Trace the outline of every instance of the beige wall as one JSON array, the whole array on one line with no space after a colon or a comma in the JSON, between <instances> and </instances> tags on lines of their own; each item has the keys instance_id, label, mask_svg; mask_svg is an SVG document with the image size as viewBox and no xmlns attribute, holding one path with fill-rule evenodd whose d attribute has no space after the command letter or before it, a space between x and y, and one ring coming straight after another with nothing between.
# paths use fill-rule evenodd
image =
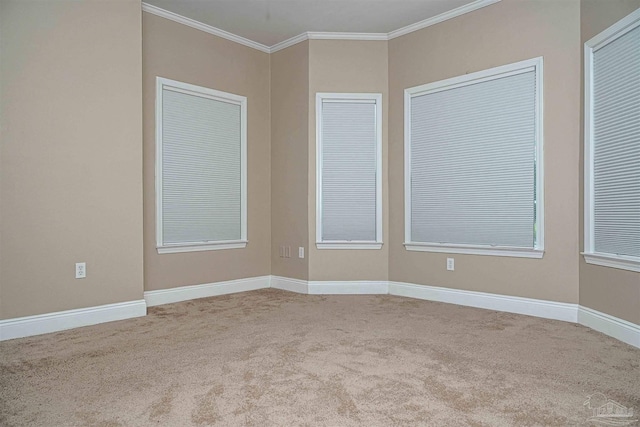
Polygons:
<instances>
[{"instance_id":1,"label":"beige wall","mask_svg":"<svg viewBox=\"0 0 640 427\"><path fill-rule=\"evenodd\" d=\"M586 264L580 255L580 304L640 325L640 273ZM581 39L584 43L622 18L640 7L640 0L581 0ZM580 220L580 247L583 248L583 187L581 183ZM579 170L582 184L583 164L583 152L581 149ZM583 131L582 122L581 120L581 131Z\"/></svg>"},{"instance_id":2,"label":"beige wall","mask_svg":"<svg viewBox=\"0 0 640 427\"><path fill-rule=\"evenodd\" d=\"M271 190L271 230L272 236L271 251L272 275L308 280L309 258L307 186L308 182L308 142L309 50L309 42L302 42L271 55ZM279 247L288 245L291 249L291 258L280 257ZM298 247L304 247L306 256L302 259L298 257Z\"/></svg>"},{"instance_id":3,"label":"beige wall","mask_svg":"<svg viewBox=\"0 0 640 427\"><path fill-rule=\"evenodd\" d=\"M270 151L269 58L268 54L148 13L143 13L143 81L144 189L144 249L145 290L154 290L266 275L270 275L270 232L271 226ZM156 250L155 223L155 180L154 176L155 158L155 76L163 77L248 97L247 104L248 127L247 154L248 180L247 186L248 224L248 246L242 249L221 250L158 255Z\"/></svg>"},{"instance_id":4,"label":"beige wall","mask_svg":"<svg viewBox=\"0 0 640 427\"><path fill-rule=\"evenodd\" d=\"M579 183L578 170L580 95L579 4L578 0L542 1L504 0L498 3L389 41L390 109L389 117L390 245L390 280L573 303L578 303L578 199ZM455 272L446 272L446 258L453 255L406 251L402 245L404 236L403 157L403 89L539 56L544 57L545 234L545 254L542 260L487 256L455 255Z\"/></svg>"},{"instance_id":5,"label":"beige wall","mask_svg":"<svg viewBox=\"0 0 640 427\"><path fill-rule=\"evenodd\" d=\"M96 2L58 1L54 2L1 0L0 5L0 69L2 135L0 161L0 299L1 319L142 299L143 295L141 101L141 22L140 1ZM75 280L75 262L87 262L87 279Z\"/></svg>"},{"instance_id":6,"label":"beige wall","mask_svg":"<svg viewBox=\"0 0 640 427\"><path fill-rule=\"evenodd\" d=\"M357 41L311 40L309 50L309 154L308 158L309 170L308 202L309 208L309 280L388 280L388 250L389 246L387 188L388 80L387 41ZM317 92L359 92L382 93L383 99L383 246L381 250L318 250L315 245L316 239L316 116L315 105Z\"/></svg>"},{"instance_id":7,"label":"beige wall","mask_svg":"<svg viewBox=\"0 0 640 427\"><path fill-rule=\"evenodd\" d=\"M582 246L581 55L582 43L640 6L640 0L507 0L387 42L311 40L270 55L140 11L139 0L103 1L0 1L0 138L0 319L141 299L143 289L151 290L271 274L310 280L391 280L551 300L578 303L640 324L640 274L585 264L578 252ZM445 271L445 255L404 250L403 149L403 90L409 87L538 56L544 56L546 253L542 260L481 256L456 255L456 272ZM248 245L246 249L158 255L155 248L154 109L156 75L248 96ZM381 251L315 249L315 92L326 92L379 92L383 94L383 165L384 245ZM74 262L87 261L87 279L74 280ZM292 258L278 258L278 246L291 245ZM305 260L296 258L298 245L306 248Z\"/></svg>"}]
</instances>

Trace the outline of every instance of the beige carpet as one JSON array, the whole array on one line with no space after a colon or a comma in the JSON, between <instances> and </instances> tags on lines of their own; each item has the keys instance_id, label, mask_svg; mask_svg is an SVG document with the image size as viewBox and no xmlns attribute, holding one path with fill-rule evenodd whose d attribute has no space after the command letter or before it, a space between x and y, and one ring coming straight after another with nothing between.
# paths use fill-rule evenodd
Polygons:
<instances>
[{"instance_id":1,"label":"beige carpet","mask_svg":"<svg viewBox=\"0 0 640 427\"><path fill-rule=\"evenodd\" d=\"M582 403L594 392L640 412L640 350L578 325L562 322L390 296L309 296L268 289L151 308L147 317L0 343L0 426L75 426L300 425L351 426L431 425L442 426L585 425L591 413Z\"/></svg>"}]
</instances>

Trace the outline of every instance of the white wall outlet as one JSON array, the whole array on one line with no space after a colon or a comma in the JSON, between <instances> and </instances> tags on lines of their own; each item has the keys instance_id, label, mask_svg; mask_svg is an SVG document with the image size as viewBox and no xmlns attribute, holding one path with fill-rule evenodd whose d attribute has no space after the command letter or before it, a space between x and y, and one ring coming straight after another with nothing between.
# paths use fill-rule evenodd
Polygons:
<instances>
[{"instance_id":1,"label":"white wall outlet","mask_svg":"<svg viewBox=\"0 0 640 427\"><path fill-rule=\"evenodd\" d=\"M86 277L86 265L85 261L80 263L76 263L75 266L75 278L77 279L81 279Z\"/></svg>"},{"instance_id":2,"label":"white wall outlet","mask_svg":"<svg viewBox=\"0 0 640 427\"><path fill-rule=\"evenodd\" d=\"M454 258L447 258L447 264L446 264L448 272L449 271L454 271L455 266L454 265Z\"/></svg>"},{"instance_id":3,"label":"white wall outlet","mask_svg":"<svg viewBox=\"0 0 640 427\"><path fill-rule=\"evenodd\" d=\"M298 257L300 258L304 258L304 247L299 247Z\"/></svg>"}]
</instances>

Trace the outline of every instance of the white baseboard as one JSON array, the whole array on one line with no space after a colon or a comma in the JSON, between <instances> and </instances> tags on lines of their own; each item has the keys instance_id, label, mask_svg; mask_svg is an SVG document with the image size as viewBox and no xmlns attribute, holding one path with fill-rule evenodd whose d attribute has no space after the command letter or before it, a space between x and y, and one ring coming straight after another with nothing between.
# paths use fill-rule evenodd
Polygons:
<instances>
[{"instance_id":1,"label":"white baseboard","mask_svg":"<svg viewBox=\"0 0 640 427\"><path fill-rule=\"evenodd\" d=\"M296 279L278 276L271 276L271 282L270 287L277 289L304 294L308 294L309 292L308 282L306 280Z\"/></svg>"},{"instance_id":2,"label":"white baseboard","mask_svg":"<svg viewBox=\"0 0 640 427\"><path fill-rule=\"evenodd\" d=\"M578 312L578 323L610 336L635 347L640 348L640 325L635 324L601 312L592 309L581 305Z\"/></svg>"},{"instance_id":3,"label":"white baseboard","mask_svg":"<svg viewBox=\"0 0 640 427\"><path fill-rule=\"evenodd\" d=\"M310 281L308 284L308 294L350 294L352 295L389 294L389 281Z\"/></svg>"},{"instance_id":4,"label":"white baseboard","mask_svg":"<svg viewBox=\"0 0 640 427\"><path fill-rule=\"evenodd\" d=\"M239 279L221 282L171 288L162 290L148 291L144 292L144 298L148 307L208 297L221 295L254 290L268 288L270 287L270 276L260 276L249 278Z\"/></svg>"},{"instance_id":5,"label":"white baseboard","mask_svg":"<svg viewBox=\"0 0 640 427\"><path fill-rule=\"evenodd\" d=\"M575 304L502 295L398 282L378 281L309 281L278 276L261 276L200 285L179 287L170 289L144 292L144 300L133 301L4 320L0 320L0 341L42 334L107 322L145 316L147 307L207 297L267 288L272 288L305 294L387 294L533 316L582 324L640 349L640 326L604 313Z\"/></svg>"},{"instance_id":6,"label":"white baseboard","mask_svg":"<svg viewBox=\"0 0 640 427\"><path fill-rule=\"evenodd\" d=\"M362 295L367 294L388 294L388 281L309 281L278 276L271 276L271 286L272 288L305 294L313 294L317 295L324 294L358 294Z\"/></svg>"},{"instance_id":7,"label":"white baseboard","mask_svg":"<svg viewBox=\"0 0 640 427\"><path fill-rule=\"evenodd\" d=\"M125 302L63 311L4 320L0 320L0 341L37 335L113 321L146 316L146 305L144 299Z\"/></svg>"},{"instance_id":8,"label":"white baseboard","mask_svg":"<svg viewBox=\"0 0 640 427\"><path fill-rule=\"evenodd\" d=\"M389 282L389 294L394 295L474 307L533 316L577 323L578 304L574 304L509 296L487 293L421 285L398 282Z\"/></svg>"}]
</instances>

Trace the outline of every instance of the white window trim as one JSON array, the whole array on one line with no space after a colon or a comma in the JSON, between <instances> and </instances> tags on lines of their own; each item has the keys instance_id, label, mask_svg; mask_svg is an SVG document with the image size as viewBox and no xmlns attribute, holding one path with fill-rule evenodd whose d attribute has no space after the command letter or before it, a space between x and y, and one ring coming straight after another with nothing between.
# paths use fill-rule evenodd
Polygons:
<instances>
[{"instance_id":1,"label":"white window trim","mask_svg":"<svg viewBox=\"0 0 640 427\"><path fill-rule=\"evenodd\" d=\"M405 240L404 245L407 251L437 252L445 253L534 258L542 258L544 254L544 173L543 126L543 58L539 57L522 61L440 81L405 89L404 102L404 160L405 178L404 187L405 209ZM537 199L537 228L536 248L523 248L481 245L446 244L420 242L412 242L411 237L411 98L418 96L478 83L531 71L535 69L536 81L536 115L537 121L535 126L537 150L537 164L536 179Z\"/></svg>"},{"instance_id":2,"label":"white window trim","mask_svg":"<svg viewBox=\"0 0 640 427\"><path fill-rule=\"evenodd\" d=\"M155 170L156 192L156 247L159 254L229 249L245 248L248 242L247 237L247 101L246 97L156 76L156 159ZM163 244L162 216L162 161L163 133L162 118L163 92L164 88L178 92L240 105L241 111L241 180L240 184L241 190L241 236L240 240L220 241L188 242L173 244Z\"/></svg>"},{"instance_id":3,"label":"white window trim","mask_svg":"<svg viewBox=\"0 0 640 427\"><path fill-rule=\"evenodd\" d=\"M615 255L598 253L589 253L583 252L584 259L587 263L601 266L627 270L636 272L640 272L640 262L637 258L619 255Z\"/></svg>"},{"instance_id":4,"label":"white window trim","mask_svg":"<svg viewBox=\"0 0 640 427\"><path fill-rule=\"evenodd\" d=\"M382 94L378 93L316 93L316 248L321 249L381 249L383 244L382 215ZM331 100L335 102L346 101L374 102L376 106L376 154L377 158L376 175L376 241L322 241L322 172L322 104L323 100Z\"/></svg>"},{"instance_id":5,"label":"white window trim","mask_svg":"<svg viewBox=\"0 0 640 427\"><path fill-rule=\"evenodd\" d=\"M529 248L518 248L503 246L489 246L475 245L453 244L415 243L404 243L407 250L412 251L444 253L464 254L511 257L526 258L535 258L539 259L543 257L545 251Z\"/></svg>"},{"instance_id":6,"label":"white window trim","mask_svg":"<svg viewBox=\"0 0 640 427\"><path fill-rule=\"evenodd\" d=\"M586 263L631 271L640 272L640 258L614 254L608 254L595 252L594 226L594 207L593 202L594 182L593 169L594 155L593 132L593 107L592 103L593 83L593 58L594 52L612 42L640 25L640 9L638 9L586 42L584 46L584 80L585 84L584 101L584 142L585 146L584 153L584 250L583 255Z\"/></svg>"}]
</instances>

